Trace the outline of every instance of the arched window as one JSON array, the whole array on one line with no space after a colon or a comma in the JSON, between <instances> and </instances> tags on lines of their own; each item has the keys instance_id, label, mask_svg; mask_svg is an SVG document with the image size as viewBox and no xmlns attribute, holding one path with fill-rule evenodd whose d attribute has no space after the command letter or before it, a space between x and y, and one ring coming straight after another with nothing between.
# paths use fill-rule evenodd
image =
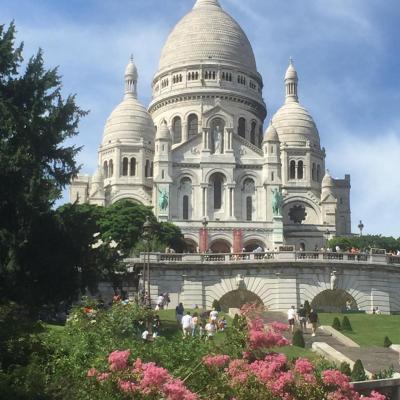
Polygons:
<instances>
[{"instance_id":1,"label":"arched window","mask_svg":"<svg viewBox=\"0 0 400 400\"><path fill-rule=\"evenodd\" d=\"M136 160L133 156L130 160L130 176L135 176L136 174Z\"/></svg>"},{"instance_id":2,"label":"arched window","mask_svg":"<svg viewBox=\"0 0 400 400\"><path fill-rule=\"evenodd\" d=\"M320 165L317 165L317 182L320 182L321 174L321 170Z\"/></svg>"},{"instance_id":3,"label":"arched window","mask_svg":"<svg viewBox=\"0 0 400 400\"><path fill-rule=\"evenodd\" d=\"M245 118L241 117L238 122L238 135L244 138L245 138L246 128L246 122Z\"/></svg>"},{"instance_id":4,"label":"arched window","mask_svg":"<svg viewBox=\"0 0 400 400\"><path fill-rule=\"evenodd\" d=\"M272 171L271 174L271 181L275 181L274 180L275 175L274 177L274 171Z\"/></svg>"},{"instance_id":5,"label":"arched window","mask_svg":"<svg viewBox=\"0 0 400 400\"><path fill-rule=\"evenodd\" d=\"M184 195L183 198L183 218L184 220L188 220L189 218L189 197L188 195Z\"/></svg>"},{"instance_id":6,"label":"arched window","mask_svg":"<svg viewBox=\"0 0 400 400\"><path fill-rule=\"evenodd\" d=\"M181 118L177 116L173 120L172 126L173 134L173 142L174 144L179 143L181 143L182 139L182 129Z\"/></svg>"},{"instance_id":7,"label":"arched window","mask_svg":"<svg viewBox=\"0 0 400 400\"><path fill-rule=\"evenodd\" d=\"M162 173L162 174L161 178L164 179L165 179L165 171L163 168Z\"/></svg>"},{"instance_id":8,"label":"arched window","mask_svg":"<svg viewBox=\"0 0 400 400\"><path fill-rule=\"evenodd\" d=\"M295 179L296 177L296 163L293 159L290 163L290 169L289 178L291 179Z\"/></svg>"},{"instance_id":9,"label":"arched window","mask_svg":"<svg viewBox=\"0 0 400 400\"><path fill-rule=\"evenodd\" d=\"M188 135L189 139L192 137L197 135L198 133L198 118L196 114L190 114L188 118Z\"/></svg>"},{"instance_id":10,"label":"arched window","mask_svg":"<svg viewBox=\"0 0 400 400\"><path fill-rule=\"evenodd\" d=\"M250 196L249 195L246 199L246 220L248 221L252 221L252 213L253 209L252 202L252 197Z\"/></svg>"},{"instance_id":11,"label":"arched window","mask_svg":"<svg viewBox=\"0 0 400 400\"><path fill-rule=\"evenodd\" d=\"M145 177L149 177L150 173L150 161L148 160L146 160L145 167Z\"/></svg>"},{"instance_id":12,"label":"arched window","mask_svg":"<svg viewBox=\"0 0 400 400\"><path fill-rule=\"evenodd\" d=\"M316 179L316 165L314 162L312 165L312 180L315 181Z\"/></svg>"},{"instance_id":13,"label":"arched window","mask_svg":"<svg viewBox=\"0 0 400 400\"><path fill-rule=\"evenodd\" d=\"M128 176L128 158L124 157L123 159L122 166L122 176Z\"/></svg>"},{"instance_id":14,"label":"arched window","mask_svg":"<svg viewBox=\"0 0 400 400\"><path fill-rule=\"evenodd\" d=\"M109 160L109 171L108 176L111 177L113 176L114 169L113 166L113 160Z\"/></svg>"},{"instance_id":15,"label":"arched window","mask_svg":"<svg viewBox=\"0 0 400 400\"><path fill-rule=\"evenodd\" d=\"M214 202L214 210L220 210L222 207L222 200L223 184L224 178L222 174L215 174L214 177L213 182Z\"/></svg>"},{"instance_id":16,"label":"arched window","mask_svg":"<svg viewBox=\"0 0 400 400\"><path fill-rule=\"evenodd\" d=\"M254 120L251 125L250 142L255 145L256 145L256 123Z\"/></svg>"},{"instance_id":17,"label":"arched window","mask_svg":"<svg viewBox=\"0 0 400 400\"><path fill-rule=\"evenodd\" d=\"M103 172L104 178L108 178L108 162L106 161L104 161L103 168Z\"/></svg>"},{"instance_id":18,"label":"arched window","mask_svg":"<svg viewBox=\"0 0 400 400\"><path fill-rule=\"evenodd\" d=\"M297 178L299 179L303 179L303 161L299 161L298 163L297 172Z\"/></svg>"},{"instance_id":19,"label":"arched window","mask_svg":"<svg viewBox=\"0 0 400 400\"><path fill-rule=\"evenodd\" d=\"M152 161L150 164L150 172L149 176L152 177L153 177L153 174L154 164Z\"/></svg>"}]
</instances>

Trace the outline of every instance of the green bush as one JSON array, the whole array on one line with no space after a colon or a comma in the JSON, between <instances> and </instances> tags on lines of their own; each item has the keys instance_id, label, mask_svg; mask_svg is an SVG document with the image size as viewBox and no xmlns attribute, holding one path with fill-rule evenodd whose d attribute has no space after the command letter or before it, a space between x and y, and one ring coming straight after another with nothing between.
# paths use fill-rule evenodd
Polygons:
<instances>
[{"instance_id":1,"label":"green bush","mask_svg":"<svg viewBox=\"0 0 400 400\"><path fill-rule=\"evenodd\" d=\"M384 347L388 348L392 345L392 341L390 340L388 336L385 336L384 341Z\"/></svg>"},{"instance_id":2,"label":"green bush","mask_svg":"<svg viewBox=\"0 0 400 400\"><path fill-rule=\"evenodd\" d=\"M341 330L341 326L339 318L335 317L333 321L332 326L333 328L339 331Z\"/></svg>"},{"instance_id":3,"label":"green bush","mask_svg":"<svg viewBox=\"0 0 400 400\"><path fill-rule=\"evenodd\" d=\"M292 342L293 346L302 347L300 348L305 348L305 342L302 330L299 329L294 332Z\"/></svg>"},{"instance_id":4,"label":"green bush","mask_svg":"<svg viewBox=\"0 0 400 400\"><path fill-rule=\"evenodd\" d=\"M342 330L347 331L351 331L353 330L349 319L347 316L344 316L342 322L341 326Z\"/></svg>"},{"instance_id":5,"label":"green bush","mask_svg":"<svg viewBox=\"0 0 400 400\"><path fill-rule=\"evenodd\" d=\"M219 312L221 311L221 306L219 301L215 299L212 304L212 308Z\"/></svg>"},{"instance_id":6,"label":"green bush","mask_svg":"<svg viewBox=\"0 0 400 400\"><path fill-rule=\"evenodd\" d=\"M354 382L363 381L367 380L367 376L366 375L365 370L362 363L360 359L359 359L355 362L351 375L351 380Z\"/></svg>"},{"instance_id":7,"label":"green bush","mask_svg":"<svg viewBox=\"0 0 400 400\"><path fill-rule=\"evenodd\" d=\"M350 365L347 362L343 361L340 365L340 366L339 370L344 374L350 377L352 373Z\"/></svg>"}]
</instances>

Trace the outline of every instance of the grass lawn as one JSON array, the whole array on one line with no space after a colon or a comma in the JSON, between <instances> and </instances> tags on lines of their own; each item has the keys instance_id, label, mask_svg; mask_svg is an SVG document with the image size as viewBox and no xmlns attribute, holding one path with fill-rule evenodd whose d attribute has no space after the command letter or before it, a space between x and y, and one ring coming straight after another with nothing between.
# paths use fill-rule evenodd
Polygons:
<instances>
[{"instance_id":1,"label":"grass lawn","mask_svg":"<svg viewBox=\"0 0 400 400\"><path fill-rule=\"evenodd\" d=\"M295 346L285 346L283 347L273 348L272 351L285 354L289 360L292 360L296 358L306 358L313 362L321 359L320 355L308 349Z\"/></svg>"},{"instance_id":2,"label":"grass lawn","mask_svg":"<svg viewBox=\"0 0 400 400\"><path fill-rule=\"evenodd\" d=\"M331 326L335 317L339 318L340 322L342 322L343 316L347 315L353 328L353 332L340 331L357 343L362 346L383 346L385 336L388 336L392 343L396 344L400 344L400 315L381 315L359 314L347 314L325 313L320 313L319 317L321 325L327 325Z\"/></svg>"}]
</instances>

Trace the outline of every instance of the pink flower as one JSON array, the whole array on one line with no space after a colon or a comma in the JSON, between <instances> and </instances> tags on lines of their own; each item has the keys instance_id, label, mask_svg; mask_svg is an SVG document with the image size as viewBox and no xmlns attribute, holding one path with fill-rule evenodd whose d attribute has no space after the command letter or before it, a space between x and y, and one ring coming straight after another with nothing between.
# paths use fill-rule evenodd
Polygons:
<instances>
[{"instance_id":1,"label":"pink flower","mask_svg":"<svg viewBox=\"0 0 400 400\"><path fill-rule=\"evenodd\" d=\"M167 400L196 400L198 399L197 395L191 392L187 389L186 388L181 380L175 379L177 380L172 380L163 385L163 391L166 396L167 396Z\"/></svg>"},{"instance_id":2,"label":"pink flower","mask_svg":"<svg viewBox=\"0 0 400 400\"><path fill-rule=\"evenodd\" d=\"M110 370L113 371L118 371L127 368L129 356L130 356L130 350L125 350L127 351L115 351L109 354L108 361L110 365Z\"/></svg>"},{"instance_id":3,"label":"pink flower","mask_svg":"<svg viewBox=\"0 0 400 400\"><path fill-rule=\"evenodd\" d=\"M341 390L350 390L351 388L348 377L337 370L325 370L327 371L323 371L322 377L323 383L330 386L337 387L341 388Z\"/></svg>"},{"instance_id":4,"label":"pink flower","mask_svg":"<svg viewBox=\"0 0 400 400\"><path fill-rule=\"evenodd\" d=\"M249 346L251 350L255 350L263 348L281 347L289 344L289 341L280 334L278 334L272 331L265 332L261 331L257 331L251 330L249 333Z\"/></svg>"},{"instance_id":5,"label":"pink flower","mask_svg":"<svg viewBox=\"0 0 400 400\"><path fill-rule=\"evenodd\" d=\"M211 355L203 357L203 362L207 367L212 368L212 367L219 368L224 367L230 361L230 357L226 355L222 355L210 356Z\"/></svg>"},{"instance_id":6,"label":"pink flower","mask_svg":"<svg viewBox=\"0 0 400 400\"><path fill-rule=\"evenodd\" d=\"M100 382L102 382L108 379L110 375L110 373L102 373L98 375L97 376L97 380Z\"/></svg>"},{"instance_id":7,"label":"pink flower","mask_svg":"<svg viewBox=\"0 0 400 400\"><path fill-rule=\"evenodd\" d=\"M369 397L362 397L363 400L385 400L386 398L385 396L375 391L372 391Z\"/></svg>"},{"instance_id":8,"label":"pink flower","mask_svg":"<svg viewBox=\"0 0 400 400\"><path fill-rule=\"evenodd\" d=\"M272 322L270 326L272 330L274 330L276 332L284 332L289 330L289 325L284 323L276 322Z\"/></svg>"},{"instance_id":9,"label":"pink flower","mask_svg":"<svg viewBox=\"0 0 400 400\"><path fill-rule=\"evenodd\" d=\"M300 358L296 360L294 368L295 371L303 375L306 374L310 374L314 372L314 367L312 363L308 360L303 358Z\"/></svg>"},{"instance_id":10,"label":"pink flower","mask_svg":"<svg viewBox=\"0 0 400 400\"><path fill-rule=\"evenodd\" d=\"M294 377L292 371L287 371L289 372L282 372L276 377L274 381L269 382L267 386L269 387L269 388L275 395L282 396L284 395L284 391L285 389L288 385L292 385L294 382Z\"/></svg>"},{"instance_id":11,"label":"pink flower","mask_svg":"<svg viewBox=\"0 0 400 400\"><path fill-rule=\"evenodd\" d=\"M170 376L167 370L163 368L156 366L155 363L147 363L143 365L143 375L140 383L140 387L145 394L151 393L161 389L162 385L169 381Z\"/></svg>"},{"instance_id":12,"label":"pink flower","mask_svg":"<svg viewBox=\"0 0 400 400\"><path fill-rule=\"evenodd\" d=\"M119 380L118 383L118 385L121 390L122 391L126 393L134 392L134 391L138 390L138 386L134 383L129 381Z\"/></svg>"},{"instance_id":13,"label":"pink flower","mask_svg":"<svg viewBox=\"0 0 400 400\"><path fill-rule=\"evenodd\" d=\"M240 384L242 384L246 382L249 376L249 372L250 372L249 366L245 360L237 359L230 362L228 367L226 371L229 377L231 378L232 382L231 382L233 386Z\"/></svg>"},{"instance_id":14,"label":"pink flower","mask_svg":"<svg viewBox=\"0 0 400 400\"><path fill-rule=\"evenodd\" d=\"M98 371L94 368L92 368L88 370L87 373L87 377L93 377L97 375L98 373Z\"/></svg>"}]
</instances>

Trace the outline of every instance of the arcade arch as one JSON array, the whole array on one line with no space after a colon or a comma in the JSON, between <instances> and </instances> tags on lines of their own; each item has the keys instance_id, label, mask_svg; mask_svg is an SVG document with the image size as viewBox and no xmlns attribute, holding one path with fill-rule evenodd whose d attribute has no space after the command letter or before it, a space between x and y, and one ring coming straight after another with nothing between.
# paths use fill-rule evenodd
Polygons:
<instances>
[{"instance_id":1,"label":"arcade arch","mask_svg":"<svg viewBox=\"0 0 400 400\"><path fill-rule=\"evenodd\" d=\"M244 304L251 303L255 303L259 306L264 306L263 302L262 302L261 298L254 293L248 290L244 289L238 289L229 292L223 295L219 301L222 311L227 312L229 311L229 308L241 308Z\"/></svg>"},{"instance_id":2,"label":"arcade arch","mask_svg":"<svg viewBox=\"0 0 400 400\"><path fill-rule=\"evenodd\" d=\"M341 312L349 308L349 306L351 310L358 310L358 305L354 297L344 290L342 289L328 289L321 292L315 296L311 303L311 307L318 311L327 312Z\"/></svg>"}]
</instances>

